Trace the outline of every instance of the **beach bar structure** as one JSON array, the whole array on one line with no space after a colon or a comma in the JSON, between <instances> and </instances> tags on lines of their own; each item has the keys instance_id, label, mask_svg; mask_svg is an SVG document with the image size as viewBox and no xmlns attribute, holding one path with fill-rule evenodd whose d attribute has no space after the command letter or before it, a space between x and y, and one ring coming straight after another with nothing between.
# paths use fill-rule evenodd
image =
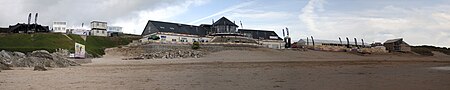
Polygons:
<instances>
[{"instance_id":1,"label":"beach bar structure","mask_svg":"<svg viewBox=\"0 0 450 90\"><path fill-rule=\"evenodd\" d=\"M383 44L389 52L410 52L411 50L411 49L410 45L403 41L403 38L398 38L400 39L392 39L388 40Z\"/></svg>"},{"instance_id":2,"label":"beach bar structure","mask_svg":"<svg viewBox=\"0 0 450 90\"><path fill-rule=\"evenodd\" d=\"M362 42L356 42L348 41L348 43L342 43L342 41L332 40L326 40L314 39L314 45L312 41L313 40L301 39L297 42L297 46L307 46L316 45L333 46L345 46L350 45L350 47L370 47L370 45L366 43Z\"/></svg>"}]
</instances>

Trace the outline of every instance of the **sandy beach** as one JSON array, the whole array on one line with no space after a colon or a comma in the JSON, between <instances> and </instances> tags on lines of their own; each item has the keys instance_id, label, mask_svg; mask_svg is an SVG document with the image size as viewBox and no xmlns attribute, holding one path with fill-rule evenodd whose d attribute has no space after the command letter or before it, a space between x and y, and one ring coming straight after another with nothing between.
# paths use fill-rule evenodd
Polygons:
<instances>
[{"instance_id":1,"label":"sandy beach","mask_svg":"<svg viewBox=\"0 0 450 90\"><path fill-rule=\"evenodd\" d=\"M428 57L409 55L372 55L364 56L342 52L301 51L287 50L259 49L254 50L232 50L213 53L201 58L180 59L162 60L121 60L122 56L107 55L102 58L93 59L91 63L84 64L80 66L65 68L52 68L48 71L32 71L32 68L12 68L15 70L7 70L0 72L0 90L40 90L44 89L71 90L152 90L274 90L380 90L446 90L450 89L450 59L445 55Z\"/></svg>"}]
</instances>

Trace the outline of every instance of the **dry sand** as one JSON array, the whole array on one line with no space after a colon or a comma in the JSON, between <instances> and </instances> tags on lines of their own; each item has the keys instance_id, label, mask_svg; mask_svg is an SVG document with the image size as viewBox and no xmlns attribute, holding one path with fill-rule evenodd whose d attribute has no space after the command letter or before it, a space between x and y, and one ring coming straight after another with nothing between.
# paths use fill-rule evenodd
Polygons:
<instances>
[{"instance_id":1,"label":"dry sand","mask_svg":"<svg viewBox=\"0 0 450 90\"><path fill-rule=\"evenodd\" d=\"M410 55L378 55L362 56L340 52L300 51L294 51L263 49L254 49L256 50L244 51L235 50L218 52L210 54L202 58L194 59L150 60L139 60L125 61L120 59L120 56L108 55L103 58L93 59L92 63L84 64L81 66L65 68L53 68L48 71L34 71L30 68L13 68L16 70L8 70L0 72L0 90L16 90L31 89L46 90L50 89L63 90L71 89L102 90L196 90L264 90L271 89L292 90L365 90L450 90L450 63L449 56L429 57L425 57Z\"/></svg>"}]
</instances>

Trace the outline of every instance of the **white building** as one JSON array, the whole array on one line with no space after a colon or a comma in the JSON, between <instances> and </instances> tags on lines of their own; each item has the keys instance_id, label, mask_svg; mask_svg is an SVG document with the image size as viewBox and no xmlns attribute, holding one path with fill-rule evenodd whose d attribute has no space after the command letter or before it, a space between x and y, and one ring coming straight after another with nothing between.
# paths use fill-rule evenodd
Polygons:
<instances>
[{"instance_id":1,"label":"white building","mask_svg":"<svg viewBox=\"0 0 450 90\"><path fill-rule=\"evenodd\" d=\"M163 43L177 43L177 42L181 43L185 43L187 44L195 42L195 41L200 42L208 42L212 39L209 37L201 37L197 35L181 34L177 33L163 32L158 32L156 33L147 35L140 41L145 42L149 40L152 40L152 36L154 35L160 38L161 39L157 40Z\"/></svg>"},{"instance_id":2,"label":"white building","mask_svg":"<svg viewBox=\"0 0 450 90\"><path fill-rule=\"evenodd\" d=\"M96 21L92 21L91 24L91 26L90 35L95 36L108 36L107 29L108 29L107 22Z\"/></svg>"},{"instance_id":3,"label":"white building","mask_svg":"<svg viewBox=\"0 0 450 90\"><path fill-rule=\"evenodd\" d=\"M88 36L90 32L90 30L79 28L75 29L67 29L67 34L74 34L79 35Z\"/></svg>"},{"instance_id":4,"label":"white building","mask_svg":"<svg viewBox=\"0 0 450 90\"><path fill-rule=\"evenodd\" d=\"M53 32L64 33L66 33L67 23L67 22L60 21L56 21L54 22L53 23L52 28Z\"/></svg>"},{"instance_id":5,"label":"white building","mask_svg":"<svg viewBox=\"0 0 450 90\"><path fill-rule=\"evenodd\" d=\"M158 42L167 43L176 43L191 44L196 41L198 42L202 42L205 44L217 44L215 45L224 44L232 45L230 44L241 45L250 45L261 46L269 48L279 49L283 49L285 44L282 38L278 37L278 36L274 31L262 30L238 29L236 28L239 26L224 17L215 22L211 25L203 24L199 26L167 22L149 20L141 35L145 37L141 41L143 42L155 39L154 37L159 37Z\"/></svg>"},{"instance_id":6,"label":"white building","mask_svg":"<svg viewBox=\"0 0 450 90\"><path fill-rule=\"evenodd\" d=\"M110 32L117 32L122 33L123 31L122 32L122 27L116 26L108 26L108 27L107 31Z\"/></svg>"}]
</instances>

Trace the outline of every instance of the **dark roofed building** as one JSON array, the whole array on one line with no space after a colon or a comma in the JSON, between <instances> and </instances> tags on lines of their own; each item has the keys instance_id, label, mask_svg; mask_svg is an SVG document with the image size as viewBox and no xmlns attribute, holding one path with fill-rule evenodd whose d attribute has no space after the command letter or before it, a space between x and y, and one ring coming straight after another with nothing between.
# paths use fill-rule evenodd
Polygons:
<instances>
[{"instance_id":1,"label":"dark roofed building","mask_svg":"<svg viewBox=\"0 0 450 90\"><path fill-rule=\"evenodd\" d=\"M49 28L48 26L44 26L37 24L24 24L18 23L18 24L10 26L9 27L8 29L4 29L0 32L5 33L27 33L42 32L50 32Z\"/></svg>"},{"instance_id":2,"label":"dark roofed building","mask_svg":"<svg viewBox=\"0 0 450 90\"><path fill-rule=\"evenodd\" d=\"M232 22L228 19L224 17L221 18L212 24L213 28L214 26L215 32L216 33L234 33L238 32L236 30L238 26L239 25L237 25L233 22Z\"/></svg>"},{"instance_id":3,"label":"dark roofed building","mask_svg":"<svg viewBox=\"0 0 450 90\"><path fill-rule=\"evenodd\" d=\"M411 50L411 49L410 45L403 41L403 38L398 38L400 39L396 39L386 40L388 41L384 42L383 46L384 45L388 51L393 52L410 52Z\"/></svg>"},{"instance_id":4,"label":"dark roofed building","mask_svg":"<svg viewBox=\"0 0 450 90\"><path fill-rule=\"evenodd\" d=\"M9 28L4 28L0 27L0 33L7 33L8 30L9 32Z\"/></svg>"},{"instance_id":5,"label":"dark roofed building","mask_svg":"<svg viewBox=\"0 0 450 90\"><path fill-rule=\"evenodd\" d=\"M238 25L224 17L223 17L212 24L202 24L198 26L176 23L157 21L149 20L143 31L141 35L144 37L139 41L144 42L149 41L153 41L161 43L177 43L177 44L181 43L185 44L195 42L205 42L224 43L222 42L231 43L229 42L236 43L252 43L265 46L264 47L272 48L281 49L284 44L283 39L278 36L274 31L260 30L241 29L237 30Z\"/></svg>"},{"instance_id":6,"label":"dark roofed building","mask_svg":"<svg viewBox=\"0 0 450 90\"><path fill-rule=\"evenodd\" d=\"M263 30L259 30L243 29L238 29L238 33L244 34L245 36L250 37L254 39L259 39L274 40L284 40L278 36L274 31Z\"/></svg>"},{"instance_id":7,"label":"dark roofed building","mask_svg":"<svg viewBox=\"0 0 450 90\"><path fill-rule=\"evenodd\" d=\"M175 23L168 22L156 21L149 20L142 34L142 35L146 35L158 32L165 32L172 33L187 34L192 35L205 36L207 35L207 31L206 28L198 26L190 25Z\"/></svg>"}]
</instances>

